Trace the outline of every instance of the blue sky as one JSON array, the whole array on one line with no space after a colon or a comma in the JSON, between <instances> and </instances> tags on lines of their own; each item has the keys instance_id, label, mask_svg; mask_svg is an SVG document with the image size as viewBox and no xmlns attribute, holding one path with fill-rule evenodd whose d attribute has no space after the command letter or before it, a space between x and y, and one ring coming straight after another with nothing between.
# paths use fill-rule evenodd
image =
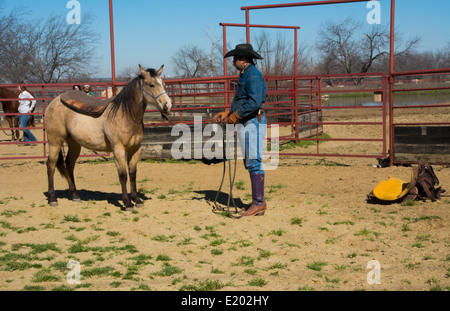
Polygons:
<instances>
[{"instance_id":1,"label":"blue sky","mask_svg":"<svg viewBox=\"0 0 450 311\"><path fill-rule=\"evenodd\" d=\"M306 2L302 0L229 0L225 1L211 0L113 0L115 41L116 71L117 76L125 67L137 67L139 63L146 67L158 68L165 63L165 74L169 76L175 74L171 59L179 48L189 45L196 45L207 51L211 44L206 34L209 29L214 40L222 40L222 28L218 23L245 23L245 15L242 6L283 3ZM320 25L331 19L338 22L350 16L367 25L366 17L370 10L366 6L366 2L339 4L250 11L250 23L256 24L300 26L299 43L314 47ZM396 31L402 34L405 39L417 35L423 37L418 50L433 50L445 48L450 40L450 0L396 0ZM98 58L99 77L111 77L109 26L109 0L78 0L81 5L81 15L88 13L96 17L92 29L100 35ZM66 6L69 0L0 0L1 8L7 12L13 9L27 9L30 19L44 18L53 13L66 17L70 10ZM228 43L232 46L245 41L245 28L229 27L227 33ZM381 25L389 25L390 11L390 0L379 0L381 7ZM266 30L270 33L283 32L287 38L294 38L293 30ZM253 30L253 34L261 30Z\"/></svg>"}]
</instances>

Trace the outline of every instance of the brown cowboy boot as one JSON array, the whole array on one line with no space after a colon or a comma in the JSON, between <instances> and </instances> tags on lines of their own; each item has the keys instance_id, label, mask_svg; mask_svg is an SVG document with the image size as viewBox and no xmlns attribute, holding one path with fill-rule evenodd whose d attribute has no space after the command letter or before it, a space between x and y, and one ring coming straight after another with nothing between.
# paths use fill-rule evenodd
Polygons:
<instances>
[{"instance_id":1,"label":"brown cowboy boot","mask_svg":"<svg viewBox=\"0 0 450 311\"><path fill-rule=\"evenodd\" d=\"M245 211L240 213L241 216L260 216L264 215L266 210L267 206L266 202L264 198L264 181L265 177L264 174L250 174L250 176L252 187L252 205Z\"/></svg>"}]
</instances>

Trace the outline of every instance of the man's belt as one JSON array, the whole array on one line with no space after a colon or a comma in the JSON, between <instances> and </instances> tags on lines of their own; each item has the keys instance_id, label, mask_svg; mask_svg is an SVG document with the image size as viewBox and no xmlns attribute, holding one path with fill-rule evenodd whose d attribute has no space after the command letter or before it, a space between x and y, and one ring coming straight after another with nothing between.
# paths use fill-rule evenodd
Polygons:
<instances>
[{"instance_id":1,"label":"man's belt","mask_svg":"<svg viewBox=\"0 0 450 311\"><path fill-rule=\"evenodd\" d=\"M258 122L261 122L262 118L262 115L264 115L264 111L263 109L259 109L255 111L246 116L240 120L241 123L245 123L247 121L252 119L256 117L258 118Z\"/></svg>"}]
</instances>

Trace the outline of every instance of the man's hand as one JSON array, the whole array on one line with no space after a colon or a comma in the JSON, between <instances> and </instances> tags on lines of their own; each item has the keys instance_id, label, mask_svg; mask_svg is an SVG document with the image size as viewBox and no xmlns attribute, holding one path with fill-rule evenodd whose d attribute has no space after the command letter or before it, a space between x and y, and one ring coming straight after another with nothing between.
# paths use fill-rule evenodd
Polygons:
<instances>
[{"instance_id":1,"label":"man's hand","mask_svg":"<svg viewBox=\"0 0 450 311\"><path fill-rule=\"evenodd\" d=\"M237 111L233 113L228 117L228 124L234 124L238 123L240 118L237 112Z\"/></svg>"},{"instance_id":2,"label":"man's hand","mask_svg":"<svg viewBox=\"0 0 450 311\"><path fill-rule=\"evenodd\" d=\"M217 113L213 118L213 120L215 123L219 123L223 121L224 119L228 117L229 111L230 110L225 110L227 111Z\"/></svg>"}]
</instances>

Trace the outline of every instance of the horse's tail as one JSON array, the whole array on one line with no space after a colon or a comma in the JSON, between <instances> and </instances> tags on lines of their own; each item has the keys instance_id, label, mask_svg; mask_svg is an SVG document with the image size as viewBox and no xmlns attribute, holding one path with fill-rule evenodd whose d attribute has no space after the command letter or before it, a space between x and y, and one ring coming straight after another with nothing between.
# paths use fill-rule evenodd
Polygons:
<instances>
[{"instance_id":1,"label":"horse's tail","mask_svg":"<svg viewBox=\"0 0 450 311\"><path fill-rule=\"evenodd\" d=\"M68 180L69 179L69 175L66 164L65 163L62 151L60 151L59 154L58 159L56 165L57 168L59 172L62 176L63 177Z\"/></svg>"}]
</instances>

